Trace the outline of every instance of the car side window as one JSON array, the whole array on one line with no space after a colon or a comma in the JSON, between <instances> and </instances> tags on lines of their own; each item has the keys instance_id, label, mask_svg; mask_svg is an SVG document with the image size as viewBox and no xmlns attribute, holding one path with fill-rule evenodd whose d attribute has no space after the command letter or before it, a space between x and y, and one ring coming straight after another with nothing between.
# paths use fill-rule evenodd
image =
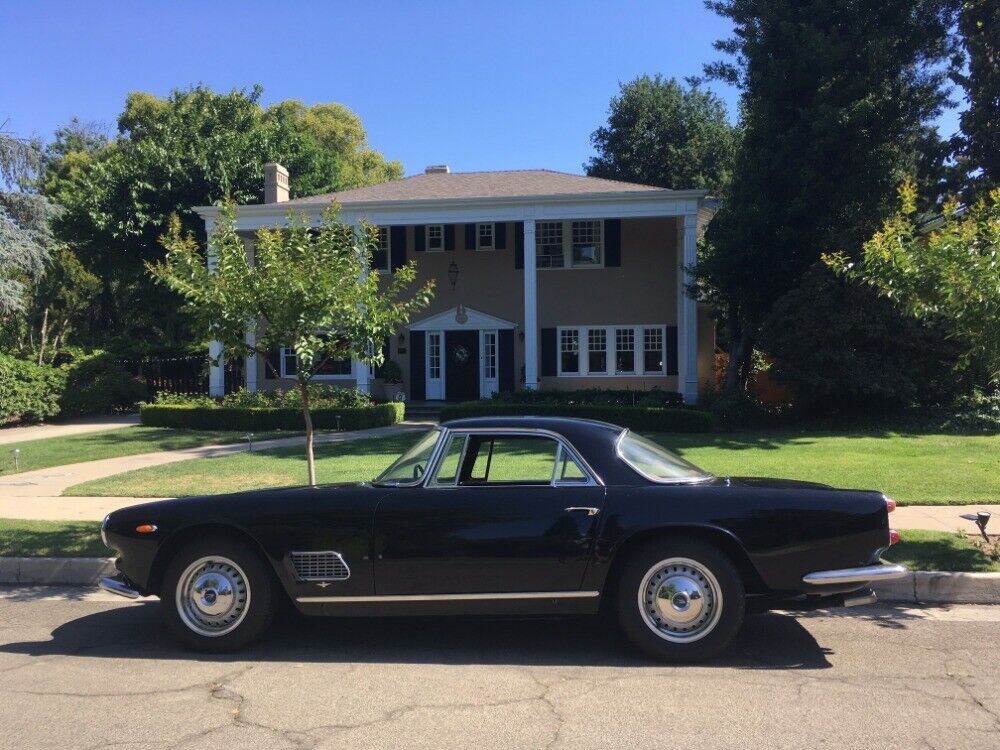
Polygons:
<instances>
[{"instance_id":1,"label":"car side window","mask_svg":"<svg viewBox=\"0 0 1000 750\"><path fill-rule=\"evenodd\" d=\"M547 485L552 482L559 452L559 443L551 438L540 436L512 436L471 436L459 483L463 485L499 485L512 484Z\"/></svg>"},{"instance_id":2,"label":"car side window","mask_svg":"<svg viewBox=\"0 0 1000 750\"><path fill-rule=\"evenodd\" d=\"M562 450L560 453L555 480L560 483L588 483L588 477L582 468L567 450Z\"/></svg>"},{"instance_id":3,"label":"car side window","mask_svg":"<svg viewBox=\"0 0 1000 750\"><path fill-rule=\"evenodd\" d=\"M438 470L434 480L434 484L441 485L455 485L458 474L461 459L467 438L465 435L452 435L442 456Z\"/></svg>"}]
</instances>

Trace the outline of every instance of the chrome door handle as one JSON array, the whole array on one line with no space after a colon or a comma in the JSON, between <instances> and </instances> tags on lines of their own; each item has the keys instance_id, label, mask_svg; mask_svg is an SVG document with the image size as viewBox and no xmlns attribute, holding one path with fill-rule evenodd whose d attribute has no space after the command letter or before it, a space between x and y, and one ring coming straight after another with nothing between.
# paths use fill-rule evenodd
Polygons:
<instances>
[{"instance_id":1,"label":"chrome door handle","mask_svg":"<svg viewBox=\"0 0 1000 750\"><path fill-rule=\"evenodd\" d=\"M564 509L567 512L585 512L589 516L595 516L600 512L599 508L593 507L587 507L571 506Z\"/></svg>"}]
</instances>

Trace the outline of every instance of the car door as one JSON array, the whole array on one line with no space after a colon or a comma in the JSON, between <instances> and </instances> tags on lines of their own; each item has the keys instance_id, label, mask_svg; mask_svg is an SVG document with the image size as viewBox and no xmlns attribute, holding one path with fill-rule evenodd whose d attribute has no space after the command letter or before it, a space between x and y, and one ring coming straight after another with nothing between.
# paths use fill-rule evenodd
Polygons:
<instances>
[{"instance_id":1,"label":"car door","mask_svg":"<svg viewBox=\"0 0 1000 750\"><path fill-rule=\"evenodd\" d=\"M452 433L433 474L422 486L387 488L377 507L375 522L375 574L377 595L496 593L578 591L591 554L599 516L606 490L591 477L571 449L553 436L513 432L474 433Z\"/></svg>"}]
</instances>

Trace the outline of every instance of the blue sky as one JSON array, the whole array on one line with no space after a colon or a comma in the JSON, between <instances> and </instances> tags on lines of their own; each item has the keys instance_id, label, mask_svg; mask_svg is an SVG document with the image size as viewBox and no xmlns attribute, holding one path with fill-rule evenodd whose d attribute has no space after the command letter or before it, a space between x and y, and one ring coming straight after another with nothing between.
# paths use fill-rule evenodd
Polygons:
<instances>
[{"instance_id":1,"label":"blue sky","mask_svg":"<svg viewBox=\"0 0 1000 750\"><path fill-rule=\"evenodd\" d=\"M409 175L430 163L447 163L456 171L542 167L579 173L592 152L589 134L606 119L608 103L620 83L647 72L679 77L700 73L702 63L717 58L711 42L728 34L728 23L705 10L700 0L617 1L390 2L386 1L272 2L9 2L3 4L5 34L4 51L8 71L0 88L0 123L15 133L45 137L74 116L106 125L110 133L128 91L141 90L160 95L201 81L219 91L263 84L265 103L292 98L308 103L339 101L361 115L373 147L403 162ZM734 117L736 97L733 89L713 83ZM941 124L946 133L954 131L955 115L949 113Z\"/></svg>"}]
</instances>

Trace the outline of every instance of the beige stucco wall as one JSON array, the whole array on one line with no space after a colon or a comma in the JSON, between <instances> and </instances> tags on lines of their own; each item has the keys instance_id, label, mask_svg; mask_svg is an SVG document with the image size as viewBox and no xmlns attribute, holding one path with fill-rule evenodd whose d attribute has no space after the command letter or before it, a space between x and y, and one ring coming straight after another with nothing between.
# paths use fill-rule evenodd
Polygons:
<instances>
[{"instance_id":1,"label":"beige stucco wall","mask_svg":"<svg viewBox=\"0 0 1000 750\"><path fill-rule=\"evenodd\" d=\"M538 328L578 325L652 324L677 325L677 220L673 218L622 219L621 267L593 269L538 269L537 276ZM414 252L414 226L407 227L407 260L417 260L417 286L431 279L435 282L435 295L429 307L417 315L414 322L461 305L515 323L515 386L520 388L525 345L518 334L523 330L523 270L515 268L515 224L507 224L506 249L484 252L465 250L464 224L455 225L455 249L449 252ZM620 388L677 390L677 376L647 377L587 376L583 377L540 377L541 389ZM711 377L714 346L714 325L707 308L699 308L699 380ZM400 364L404 377L404 388L409 394L411 333L403 331L407 339L401 344L398 335L391 337L389 355ZM264 361L258 361L258 385L262 388L290 387L294 381L266 379ZM458 265L458 277L454 290L447 275L450 263ZM353 380L329 380L330 385L354 386Z\"/></svg>"}]
</instances>

